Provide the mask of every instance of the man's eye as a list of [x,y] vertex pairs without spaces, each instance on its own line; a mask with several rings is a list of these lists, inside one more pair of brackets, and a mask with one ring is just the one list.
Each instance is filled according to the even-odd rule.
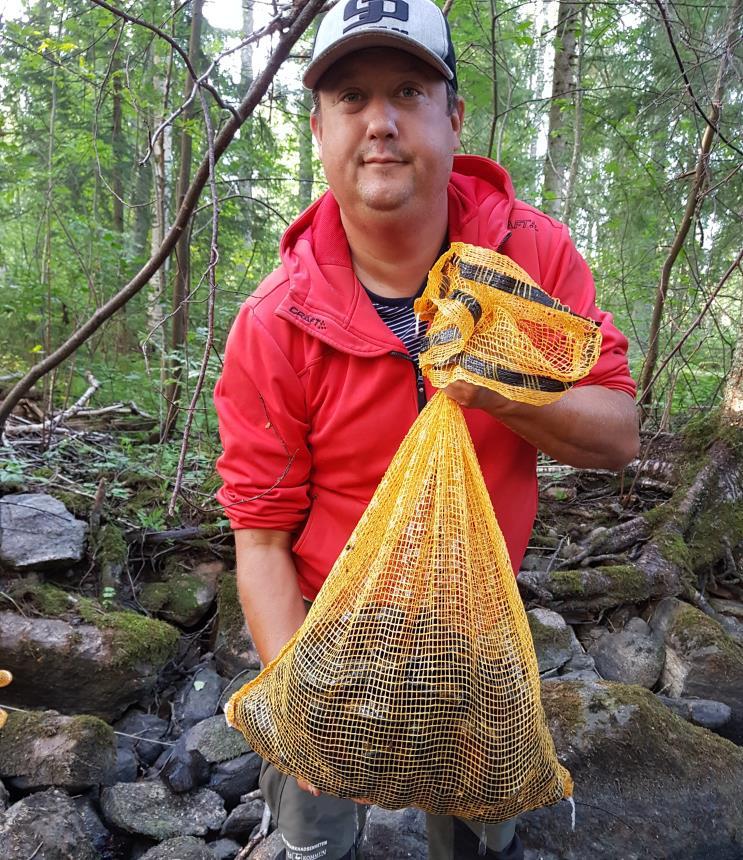
[[401,89],[401,93],[403,97],[408,98],[412,98],[420,94],[420,92],[417,88],[410,86],[406,86]]
[[360,94],[357,92],[348,92],[341,95],[340,101],[348,103],[354,103],[360,100]]

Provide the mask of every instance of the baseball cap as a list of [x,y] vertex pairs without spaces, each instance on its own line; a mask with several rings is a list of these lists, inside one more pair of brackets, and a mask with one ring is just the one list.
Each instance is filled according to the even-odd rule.
[[440,9],[432,0],[340,0],[321,20],[315,39],[311,60],[303,75],[304,87],[313,89],[321,77],[335,62],[350,53],[369,47],[392,47],[407,51],[429,64],[457,88],[455,56],[447,21]]

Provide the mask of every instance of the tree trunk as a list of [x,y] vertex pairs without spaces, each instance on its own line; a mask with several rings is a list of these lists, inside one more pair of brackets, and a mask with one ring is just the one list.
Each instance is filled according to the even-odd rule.
[[[161,441],[169,438],[175,427],[179,411],[183,380],[184,357],[188,328],[188,297],[190,289],[191,263],[190,256],[190,222],[180,237],[175,247],[175,270],[172,297],[170,349],[171,353],[169,377],[170,381],[166,390],[166,417],[161,432]],[[181,207],[190,183],[192,156],[192,139],[188,124],[198,108],[198,100],[194,99],[183,115],[183,127],[180,139],[180,161],[176,195],[176,210]],[[198,71],[203,13],[203,0],[196,0],[193,4],[189,45],[189,58],[194,69]],[[193,81],[187,76],[184,92],[184,101],[188,99],[193,88]]]
[[309,116],[312,109],[312,99],[310,91],[304,90],[301,97],[297,128],[299,156],[299,192],[298,197],[299,209],[303,211],[311,204],[313,197],[313,184],[314,180],[313,161],[313,139],[309,125]]
[[582,147],[583,99],[582,87],[583,65],[583,58],[585,47],[586,15],[587,5],[581,7],[580,34],[577,52],[577,64],[574,101],[573,142],[573,147],[569,170],[566,181],[561,220],[569,226],[574,206],[574,199],[576,182],[580,163]]
[[743,313],[741,313],[738,338],[733,358],[732,366],[726,382],[721,409],[721,420],[728,425],[739,427],[743,427]]
[[577,60],[576,39],[581,19],[581,5],[571,0],[560,0],[554,45],[555,49],[547,147],[545,159],[542,207],[547,213],[560,218],[565,205],[567,178],[570,161],[569,140],[570,122],[575,120],[575,103]]
[[647,352],[639,384],[640,396],[639,401],[643,414],[647,416],[652,400],[652,385],[659,352],[659,338],[665,303],[669,287],[671,273],[684,244],[695,217],[696,211],[709,181],[708,171],[709,157],[720,117],[726,74],[731,61],[740,26],[743,0],[732,0],[726,26],[725,45],[719,67],[707,123],[703,133],[693,176],[691,181],[684,212],[669,252],[663,264],[649,330]]

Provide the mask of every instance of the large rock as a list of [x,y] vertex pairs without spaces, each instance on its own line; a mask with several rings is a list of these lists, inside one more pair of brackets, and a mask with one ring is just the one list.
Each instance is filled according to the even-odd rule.
[[716,621],[694,607],[674,598],[667,598],[659,603],[650,621],[651,627],[665,640],[666,658],[661,678],[663,693],[674,698],[684,697],[714,700],[728,705],[731,709],[730,721],[719,730],[722,735],[743,744],[743,647],[733,640]]
[[594,659],[597,670],[603,678],[627,684],[635,684],[650,689],[654,687],[661,675],[665,658],[665,648],[662,641],[642,618],[634,618],[629,620],[623,629],[614,633],[606,632],[588,648],[589,653]]
[[10,798],[9,793],[4,784],[0,780],[0,813],[4,812],[8,807]]
[[99,860],[100,856],[91,843],[86,833],[83,821],[70,797],[58,789],[52,789],[24,798],[9,808],[4,816],[0,816],[0,843],[3,860],[92,860]]
[[41,713],[12,711],[0,735],[0,777],[13,777],[13,786],[25,790],[48,786],[55,786],[78,790],[99,784],[113,781],[116,762],[116,745],[112,729],[101,720],[91,716],[66,717],[50,711]]
[[217,619],[216,638],[214,650],[218,670],[226,677],[232,678],[247,670],[257,670],[260,666],[260,660],[247,628],[238,597],[235,573],[227,572],[220,578],[217,603]]
[[101,807],[104,817],[109,824],[127,832],[144,836],[160,841],[178,836],[204,836],[211,830],[219,830],[226,816],[223,801],[214,791],[202,789],[185,794],[174,794],[162,782],[123,783],[104,789],[101,794]]
[[527,847],[562,860],[636,860],[663,857],[690,860],[739,860],[743,855],[743,751],[730,742],[677,717],[644,688],[609,683],[550,680],[542,684],[543,701],[560,760],[571,771],[576,784],[577,826],[573,832],[570,825],[570,806],[566,803],[523,815],[520,832]]
[[539,607],[528,611],[527,616],[534,644],[540,674],[558,669],[568,662],[574,654],[581,649],[573,630],[557,612],[544,608]]
[[215,860],[216,855],[211,851],[203,841],[192,836],[180,836],[163,842],[145,853],[139,860]]
[[28,617],[9,611],[0,612],[0,651],[4,667],[13,673],[15,682],[3,691],[3,701],[18,707],[45,707],[69,714],[88,713],[110,721],[152,690],[162,667],[175,653],[180,634],[170,625],[133,612],[94,613],[93,623],[76,625],[65,620]]
[[86,523],[75,518],[60,501],[46,494],[19,493],[6,495],[0,499],[0,564],[20,570],[43,568],[65,567],[82,559],[85,548]]

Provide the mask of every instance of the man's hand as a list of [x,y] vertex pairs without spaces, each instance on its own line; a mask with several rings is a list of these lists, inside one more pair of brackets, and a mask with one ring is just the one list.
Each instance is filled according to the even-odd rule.
[[640,442],[636,407],[631,397],[623,392],[599,386],[587,386],[572,388],[558,401],[544,406],[534,406],[513,401],[484,387],[458,381],[447,386],[443,391],[463,407],[482,409],[539,449],[560,462],[580,468],[597,468],[619,470],[637,456]]

